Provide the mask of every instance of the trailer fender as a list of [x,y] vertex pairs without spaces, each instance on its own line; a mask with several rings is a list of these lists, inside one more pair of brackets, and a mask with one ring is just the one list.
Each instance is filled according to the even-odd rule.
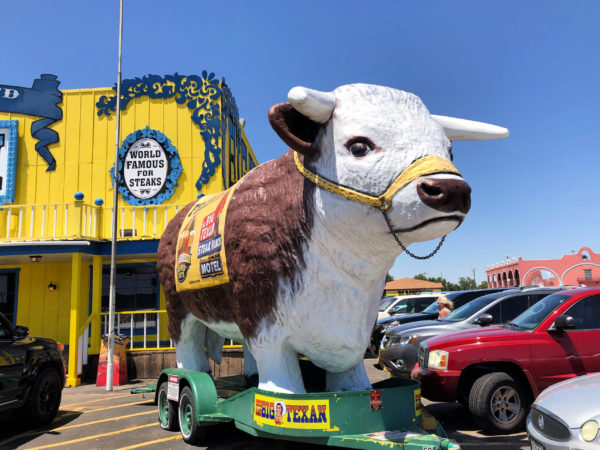
[[[192,391],[197,415],[207,414],[211,414],[217,411],[216,407],[218,398],[216,388],[213,380],[209,374],[192,370],[176,368],[170,368],[162,371],[159,377],[157,385],[157,391],[162,382],[167,382],[170,376],[175,376],[178,380],[178,393],[186,386],[189,386]],[[157,401],[156,394],[155,395],[155,402]]]

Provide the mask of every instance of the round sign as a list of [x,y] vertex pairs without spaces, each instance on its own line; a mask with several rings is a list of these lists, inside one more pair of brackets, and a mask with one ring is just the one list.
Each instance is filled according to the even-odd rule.
[[149,138],[142,138],[134,142],[127,152],[124,159],[123,174],[126,187],[134,196],[140,199],[149,199],[155,197],[161,190],[166,182],[169,163],[165,152],[163,148],[156,140]]

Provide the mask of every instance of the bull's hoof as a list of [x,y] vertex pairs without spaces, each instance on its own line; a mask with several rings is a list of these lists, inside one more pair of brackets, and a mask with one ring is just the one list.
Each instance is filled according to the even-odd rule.
[[249,376],[244,375],[245,381],[246,381],[246,385],[248,388],[253,387],[258,387],[259,383],[259,378],[258,374],[254,374]]

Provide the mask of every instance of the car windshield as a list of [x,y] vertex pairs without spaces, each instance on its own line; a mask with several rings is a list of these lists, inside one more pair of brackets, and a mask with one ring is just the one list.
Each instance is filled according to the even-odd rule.
[[564,294],[555,293],[557,294],[552,294],[544,298],[526,310],[507,325],[513,326],[528,330],[532,330],[538,327],[540,323],[550,315],[556,308],[558,306],[571,297]]
[[500,295],[496,294],[491,294],[480,297],[469,302],[458,308],[448,315],[440,320],[444,321],[453,322],[457,322],[462,321],[470,317],[478,311],[497,299]]
[[429,314],[438,313],[439,311],[439,307],[437,303],[437,299],[432,303],[429,306],[423,310],[423,313]]
[[396,300],[396,297],[386,297],[381,300],[380,301],[379,310],[380,312],[384,311],[390,306],[392,302]]

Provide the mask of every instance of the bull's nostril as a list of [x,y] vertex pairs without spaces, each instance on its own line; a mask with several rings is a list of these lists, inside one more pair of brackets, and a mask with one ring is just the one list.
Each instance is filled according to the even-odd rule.
[[434,184],[426,183],[422,183],[421,187],[423,191],[426,195],[434,197],[439,195],[443,193],[440,187]]
[[421,200],[429,207],[445,212],[459,211],[466,214],[470,207],[470,188],[467,183],[461,180],[447,179],[427,179],[420,182],[417,187],[417,192]]

